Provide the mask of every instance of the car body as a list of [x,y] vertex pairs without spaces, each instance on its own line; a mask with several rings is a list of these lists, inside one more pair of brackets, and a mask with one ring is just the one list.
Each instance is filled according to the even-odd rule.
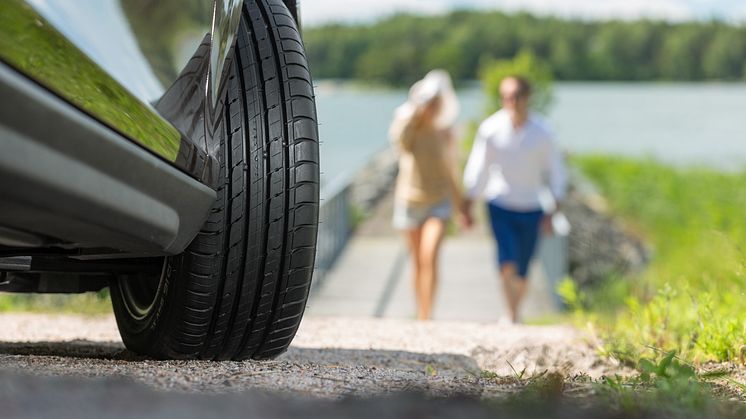
[[[142,255],[179,254],[197,233],[214,198],[216,156],[210,123],[220,111],[214,103],[224,77],[222,73],[229,45],[235,37],[242,0],[159,1],[113,0],[70,3],[38,0],[10,0],[1,4],[0,57],[3,62],[2,124],[14,124],[3,128],[45,141],[26,142],[49,152],[49,163],[30,168],[18,157],[25,154],[40,155],[43,150],[25,149],[2,152],[1,176],[3,199],[0,244],[38,247],[71,246],[81,249],[117,248],[113,251]],[[83,179],[86,172],[96,173],[98,183],[109,182],[108,194],[72,177],[77,174],[63,168],[68,164],[79,166]],[[149,169],[164,176],[160,189],[147,186],[118,189],[115,184],[135,185],[139,179],[150,180],[152,175],[142,176]],[[69,123],[69,104],[96,120]],[[39,182],[65,182],[70,190],[55,194],[56,185],[44,185]],[[191,197],[180,201],[168,195],[177,190]],[[68,149],[66,144],[82,141],[87,137],[91,143]],[[150,152],[150,159],[131,156],[144,149]],[[51,114],[68,125],[63,129],[50,119]],[[92,250],[89,257],[108,256],[98,250]],[[135,159],[148,166],[134,170]],[[85,220],[78,217],[78,208],[85,208]],[[141,201],[138,211],[127,202]],[[66,201],[71,210],[64,212],[60,202]],[[39,169],[58,173],[39,176]],[[187,22],[168,26],[169,21]],[[104,144],[103,136],[115,144]],[[69,173],[70,179],[59,179]]]

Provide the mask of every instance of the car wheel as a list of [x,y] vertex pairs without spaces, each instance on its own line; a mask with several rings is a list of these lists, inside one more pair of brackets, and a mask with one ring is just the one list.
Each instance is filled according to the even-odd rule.
[[244,5],[225,101],[225,130],[221,145],[221,184],[217,191],[218,197],[202,230],[182,255],[165,258],[161,276],[121,276],[111,282],[111,295],[117,323],[124,343],[130,350],[158,358],[227,359],[270,358],[285,351],[293,338],[301,320],[310,286],[316,246],[319,194],[318,135],[313,90],[301,39],[293,19],[281,0],[255,0]]

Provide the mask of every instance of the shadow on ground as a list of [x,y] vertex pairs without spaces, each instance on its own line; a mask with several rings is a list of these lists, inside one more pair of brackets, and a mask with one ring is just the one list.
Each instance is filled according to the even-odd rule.
[[[119,342],[97,342],[73,340],[60,342],[0,342],[0,404],[3,418],[174,418],[185,419],[206,417],[287,419],[302,418],[509,418],[624,418],[682,417],[641,410],[623,411],[601,404],[592,395],[567,397],[579,387],[560,375],[545,375],[540,386],[515,378],[486,374],[472,357],[455,354],[434,354],[389,350],[293,348],[276,360],[239,362],[183,361],[154,361],[132,354]],[[708,411],[707,417],[729,417]],[[684,417],[696,417],[704,412],[700,411]]]
[[120,342],[93,342],[82,340],[58,342],[0,342],[0,360],[3,370],[49,376],[98,377],[115,377],[138,382],[159,390],[218,393],[252,390],[308,398],[338,398],[348,396],[366,396],[386,394],[401,391],[415,391],[435,396],[462,394],[481,396],[485,389],[479,365],[471,357],[455,354],[427,354],[403,351],[291,347],[288,352],[274,361],[225,361],[221,362],[182,360],[161,361],[148,359],[126,350]]

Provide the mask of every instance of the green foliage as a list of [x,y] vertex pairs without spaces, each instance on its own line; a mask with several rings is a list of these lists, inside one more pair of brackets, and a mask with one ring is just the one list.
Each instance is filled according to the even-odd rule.
[[184,49],[185,40],[190,38],[200,42],[205,35],[203,25],[208,24],[213,12],[212,3],[199,0],[161,1],[144,0],[128,0],[119,3],[125,14],[128,22],[132,27],[134,35],[137,39],[138,45],[146,56],[156,75],[165,86],[169,86],[178,75],[177,70],[182,67],[190,56],[182,56],[193,51],[179,51]]
[[532,86],[533,90],[531,101],[531,107],[544,113],[552,102],[552,84],[553,78],[550,67],[540,60],[529,50],[522,50],[512,59],[491,59],[484,63],[480,71],[480,77],[488,102],[487,114],[491,114],[501,107],[501,101],[499,88],[503,79],[509,76],[521,76],[527,79]]
[[0,312],[17,312],[21,311],[32,312],[63,313],[70,313],[88,315],[108,314],[112,312],[108,289],[95,293],[71,294],[26,294],[4,293],[0,294]]
[[656,357],[641,357],[637,364],[639,374],[629,377],[614,376],[605,378],[596,385],[599,394],[613,409],[633,414],[653,411],[664,417],[720,417],[724,414],[738,416],[745,412],[742,406],[724,404],[713,396],[712,382],[722,379],[729,382],[734,381],[726,377],[727,372],[720,370],[699,374],[694,367],[678,358],[673,350],[665,353],[658,352]]
[[432,364],[428,363],[425,367],[425,375],[427,375],[429,377],[436,377],[437,375],[437,370]]
[[[653,247],[653,261],[645,273],[626,281],[609,280],[609,284],[627,283],[626,287],[585,291],[590,294],[574,307],[595,320],[604,334],[610,352],[624,361],[633,362],[647,346],[654,346],[666,351],[675,351],[686,359],[697,362],[738,360],[745,349],[746,338],[745,257],[741,247],[746,241],[746,219],[742,215],[746,202],[746,173],[722,173],[702,168],[675,169],[649,160],[644,161],[594,156],[575,158],[575,162],[589,178],[593,180],[608,200],[614,212],[625,220],[629,228],[642,234]],[[595,302],[601,296],[601,300],[616,295],[617,304]],[[579,300],[565,286],[564,291],[571,302]]]
[[487,370],[482,370],[479,375],[479,378],[487,380],[495,381],[503,377],[497,373],[493,371]]
[[515,392],[498,402],[493,402],[496,406],[516,413],[516,417],[667,417],[675,418],[726,417],[742,417],[746,411],[742,403],[725,402],[723,395],[728,395],[729,391],[723,391],[726,383],[733,389],[744,390],[746,386],[730,377],[731,373],[722,369],[699,373],[694,366],[682,360],[673,351],[665,352],[650,348],[652,355],[637,358],[634,365],[639,372],[632,374],[606,376],[596,379],[583,375],[568,376],[558,371],[545,371],[527,375],[524,370],[519,372],[509,364],[513,372],[513,376],[502,376],[490,370],[482,370],[478,378],[505,385],[509,384],[516,388]]
[[399,15],[373,24],[353,26],[331,25],[304,29],[304,37],[315,76],[322,78],[361,79],[365,81],[404,85],[412,83],[433,68],[445,68],[457,80],[475,80],[484,62],[515,57],[521,49],[530,51],[550,68],[555,79],[562,80],[741,80],[746,76],[746,26],[733,26],[717,21],[674,24],[647,20],[635,21],[601,21],[593,22],[532,16],[525,13],[511,14],[496,12],[458,11],[449,14],[426,17]]
[[556,292],[562,299],[570,310],[576,312],[585,310],[586,299],[587,299],[585,295],[571,278],[567,277],[557,284]]

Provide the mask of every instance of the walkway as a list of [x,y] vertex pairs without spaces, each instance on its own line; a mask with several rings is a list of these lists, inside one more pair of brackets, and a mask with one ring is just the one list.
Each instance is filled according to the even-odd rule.
[[[359,228],[335,266],[315,288],[308,303],[306,316],[352,316],[398,318],[414,318],[415,309],[411,280],[410,261],[400,235],[390,227],[391,198],[383,200],[372,216]],[[507,316],[507,309],[502,293],[501,285],[496,276],[494,260],[494,244],[485,227],[482,223],[466,232],[449,235],[444,242],[440,267],[441,277],[434,312],[434,320],[495,321]],[[551,290],[539,262],[535,261],[530,270],[530,288],[523,310],[523,318],[528,321],[546,318],[557,310]]]

